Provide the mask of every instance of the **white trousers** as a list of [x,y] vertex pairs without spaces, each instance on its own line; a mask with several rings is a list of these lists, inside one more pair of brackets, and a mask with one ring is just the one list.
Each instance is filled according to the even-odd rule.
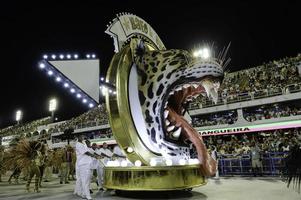
[[96,169],[97,173],[97,181],[100,188],[102,188],[103,182],[103,173],[104,175],[103,170],[103,165],[102,167],[99,163],[99,166],[98,164]]
[[76,184],[74,192],[74,194],[84,197],[88,199],[91,199],[90,190],[91,174],[92,176],[90,165],[84,164],[85,165],[76,166]]

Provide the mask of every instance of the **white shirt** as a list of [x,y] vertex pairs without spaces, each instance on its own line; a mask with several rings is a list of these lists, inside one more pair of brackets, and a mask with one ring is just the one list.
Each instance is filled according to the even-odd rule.
[[106,149],[102,148],[100,148],[96,153],[100,155],[101,153],[106,155],[110,158],[105,157],[102,159],[101,160],[104,165],[107,165],[107,161],[108,163],[109,159],[110,161],[113,154],[111,150],[107,148]]
[[113,153],[120,156],[126,156],[124,154],[118,145],[116,145],[113,149]]
[[126,156],[125,155],[121,149],[117,144],[113,149],[113,153],[119,156],[123,156],[121,157],[118,157],[117,160],[120,161],[125,160],[125,158],[122,158]]
[[88,147],[84,144],[79,142],[77,142],[75,147],[76,151],[76,155],[77,159],[76,163],[78,166],[85,165],[91,165],[92,159],[93,158],[89,156],[85,154],[85,153],[90,151]]
[[[99,161],[95,158],[91,157],[92,161],[91,164],[91,169],[97,169],[98,165],[99,165]],[[89,152],[92,154],[96,153],[94,152],[96,151],[91,148],[89,148]]]

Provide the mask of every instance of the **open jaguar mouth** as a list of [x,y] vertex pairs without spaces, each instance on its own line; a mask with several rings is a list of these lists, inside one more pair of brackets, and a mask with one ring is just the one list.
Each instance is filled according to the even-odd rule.
[[202,173],[209,176],[214,175],[215,171],[215,162],[208,154],[205,146],[203,142],[202,138],[197,131],[193,128],[191,124],[185,120],[184,115],[187,110],[188,104],[200,95],[206,95],[216,103],[218,98],[218,94],[217,92],[220,84],[218,78],[210,77],[206,77],[197,82],[197,80],[187,81],[183,83],[172,86],[164,100],[164,105],[163,124],[165,135],[165,140],[172,142],[182,145],[186,146],[192,143],[197,151],[199,161],[200,161]]

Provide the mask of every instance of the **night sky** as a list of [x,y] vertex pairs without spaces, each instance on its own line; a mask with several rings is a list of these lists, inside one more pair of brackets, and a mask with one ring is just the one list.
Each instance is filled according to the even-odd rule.
[[204,42],[210,43],[214,42],[219,49],[231,42],[229,54],[232,60],[229,67],[232,71],[256,66],[269,61],[289,56],[295,56],[301,52],[301,29],[300,4],[295,1],[281,1],[281,3],[271,3],[264,5],[260,3],[249,3],[241,2],[231,3],[222,1],[226,3],[211,3],[203,1],[181,1],[177,3],[173,1],[116,1],[85,1],[81,4],[72,2],[63,4],[59,2],[52,2],[36,5],[23,5],[19,4],[1,5],[0,19],[1,31],[1,76],[0,81],[1,93],[0,116],[0,128],[14,124],[15,112],[19,108],[24,112],[23,123],[32,120],[48,116],[48,100],[52,97],[56,97],[59,101],[59,106],[56,115],[60,120],[68,119],[88,110],[82,103],[73,97],[68,92],[39,70],[37,64],[43,54],[76,53],[83,55],[87,53],[95,53],[100,59],[101,74],[105,74],[106,70],[113,55],[113,40],[104,33],[107,24],[120,12],[129,12],[137,15],[149,23],[159,35],[167,48],[174,48],[190,50],[200,45]]

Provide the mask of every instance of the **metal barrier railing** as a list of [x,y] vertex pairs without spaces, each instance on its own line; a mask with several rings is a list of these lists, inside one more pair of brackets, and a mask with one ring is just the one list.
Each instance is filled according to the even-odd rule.
[[[219,172],[221,176],[236,175],[244,175],[246,176],[253,175],[252,167],[252,163],[250,155],[247,154],[240,156],[229,155],[231,154],[227,155],[223,155],[219,157],[218,164]],[[286,157],[287,153],[285,152],[267,152],[269,153],[264,153],[262,157],[262,174],[264,175],[273,176],[277,176],[281,175],[284,164],[283,163],[283,159]]]

